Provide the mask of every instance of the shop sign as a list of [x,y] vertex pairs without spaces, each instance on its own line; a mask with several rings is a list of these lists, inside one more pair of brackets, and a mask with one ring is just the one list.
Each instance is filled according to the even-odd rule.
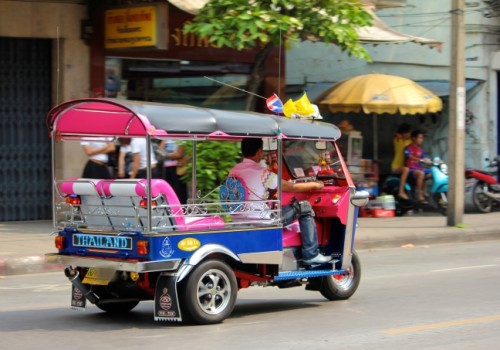
[[131,7],[106,10],[105,17],[105,49],[124,48],[156,47],[160,49],[166,49],[166,41],[162,39],[166,30],[166,19],[167,21],[166,11],[162,11],[162,8],[158,6],[142,6],[138,7]]

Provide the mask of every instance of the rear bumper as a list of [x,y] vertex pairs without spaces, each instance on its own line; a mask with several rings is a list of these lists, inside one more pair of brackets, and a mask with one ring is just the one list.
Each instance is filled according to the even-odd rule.
[[174,271],[178,269],[181,264],[181,259],[161,261],[132,262],[125,260],[110,260],[99,258],[95,258],[72,256],[62,255],[55,253],[45,254],[45,259],[47,263],[52,263],[56,264],[69,265],[75,267],[86,267],[110,269],[117,271],[123,271],[141,273],[163,271]]

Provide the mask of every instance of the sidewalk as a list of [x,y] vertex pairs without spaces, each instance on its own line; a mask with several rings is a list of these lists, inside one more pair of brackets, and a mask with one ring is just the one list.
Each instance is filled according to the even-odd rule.
[[[433,213],[416,214],[412,216],[408,216],[389,218],[359,218],[355,244],[357,250],[381,248],[411,246],[419,246],[440,243],[464,242],[482,240],[500,239],[500,212],[485,214],[464,214],[464,224],[459,227],[448,227],[446,217]],[[45,253],[55,252],[52,221],[18,221],[14,222],[0,222],[0,276],[62,270],[61,266],[45,264],[44,257]]]

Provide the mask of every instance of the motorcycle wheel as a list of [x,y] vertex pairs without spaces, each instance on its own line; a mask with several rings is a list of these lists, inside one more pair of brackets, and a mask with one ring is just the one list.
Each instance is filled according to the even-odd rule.
[[446,216],[447,214],[447,208],[448,204],[447,197],[447,192],[444,192],[440,193],[434,193],[433,195],[433,199],[438,210],[442,215]]
[[488,185],[483,181],[479,181],[474,185],[473,190],[472,197],[474,206],[476,210],[482,213],[487,213],[491,212],[492,206],[492,199],[485,195],[484,192],[484,187]]

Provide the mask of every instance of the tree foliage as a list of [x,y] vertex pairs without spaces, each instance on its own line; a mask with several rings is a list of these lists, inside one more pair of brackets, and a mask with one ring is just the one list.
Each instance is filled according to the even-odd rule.
[[[370,60],[369,54],[360,43],[356,28],[371,25],[372,21],[371,15],[363,10],[363,5],[357,0],[317,0],[313,1],[295,0],[210,0],[200,11],[193,21],[184,26],[184,31],[193,33],[202,37],[209,37],[209,41],[220,47],[227,47],[239,50],[262,48],[256,59],[250,78],[249,87],[250,92],[256,93],[263,79],[263,66],[266,58],[273,46],[279,46],[282,42],[289,47],[290,42],[296,42],[300,40],[317,40],[338,45],[341,49],[349,54],[366,60]],[[252,107],[247,100],[247,108]]]
[[[240,150],[240,144],[236,142],[209,141],[198,142],[196,146],[196,173],[197,189],[202,197],[206,195],[222,184],[231,169],[241,159]],[[191,179],[193,167],[193,163],[191,161],[187,167],[187,173],[182,179],[188,183]],[[192,155],[193,151],[191,142],[185,142],[183,145],[187,154]]]

